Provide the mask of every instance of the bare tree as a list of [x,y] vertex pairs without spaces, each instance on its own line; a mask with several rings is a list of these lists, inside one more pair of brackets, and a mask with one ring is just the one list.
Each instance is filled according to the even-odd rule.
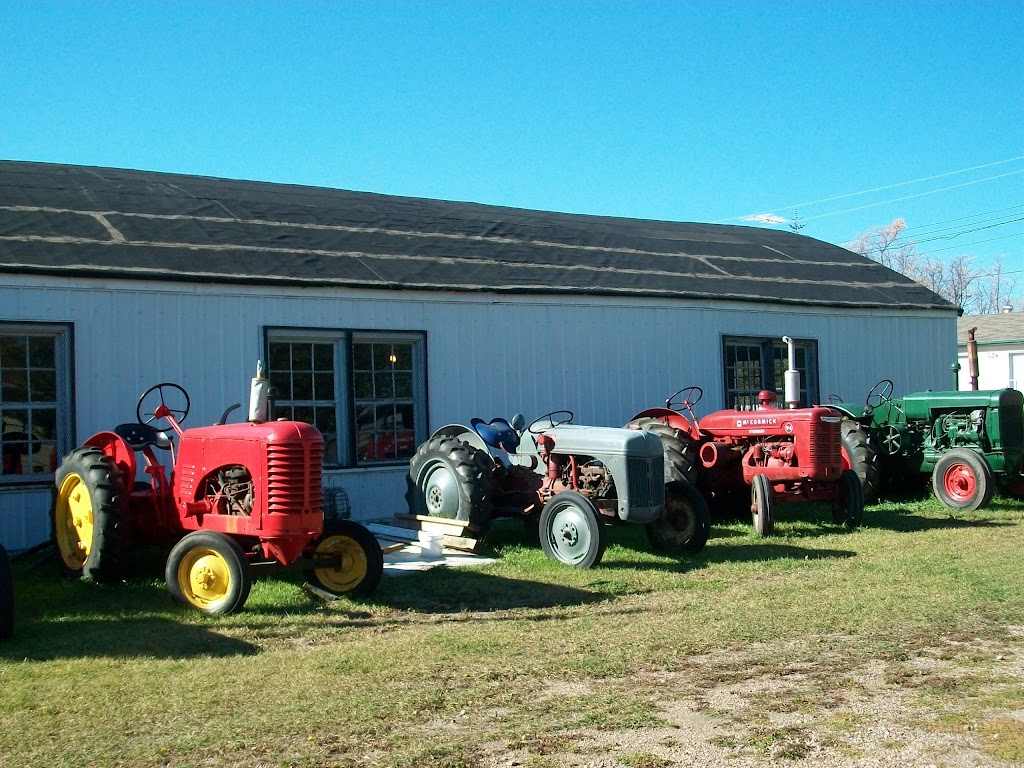
[[914,242],[905,239],[901,236],[907,227],[905,219],[899,218],[888,224],[875,227],[863,234],[858,234],[856,239],[848,248],[910,278],[964,309],[966,314],[987,314],[999,312],[1008,304],[1012,306],[1017,300],[1016,281],[1006,275],[1003,256],[999,257],[993,266],[988,269],[976,266],[974,258],[965,253],[946,260],[928,257],[918,253]]

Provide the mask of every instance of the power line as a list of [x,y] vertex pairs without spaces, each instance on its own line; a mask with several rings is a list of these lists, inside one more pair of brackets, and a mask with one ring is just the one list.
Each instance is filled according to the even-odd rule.
[[934,190],[927,191],[879,202],[864,205],[839,211],[808,217],[801,217],[802,221],[810,221],[818,219],[857,211],[903,201],[950,190],[960,188],[1017,174],[1024,173],[1024,168],[1006,173],[962,183]]
[[[891,184],[871,189],[839,195],[818,200],[781,206],[762,210],[757,213],[776,213],[780,211],[808,207],[851,197],[872,193],[960,174],[1013,162],[1024,160],[1024,155],[1019,156],[959,170],[951,171],[919,179]],[[722,223],[736,220],[756,214],[746,214],[719,220],[713,223]],[[1000,178],[1000,175],[992,178]],[[860,210],[856,208],[850,210]],[[956,188],[955,186],[947,189]]]
[[963,216],[923,225],[907,226],[906,231],[915,230],[923,228],[927,228],[978,217],[1024,208],[1024,204],[1020,204],[1003,208]]

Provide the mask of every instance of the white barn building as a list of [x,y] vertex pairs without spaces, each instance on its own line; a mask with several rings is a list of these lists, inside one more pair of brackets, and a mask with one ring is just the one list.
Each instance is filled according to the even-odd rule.
[[406,461],[416,445],[442,424],[523,412],[529,418],[557,409],[572,409],[578,423],[621,426],[636,412],[693,383],[705,389],[700,415],[728,406],[748,406],[761,388],[781,389],[786,335],[797,338],[805,404],[835,395],[858,402],[879,378],[891,378],[900,392],[946,387],[957,352],[957,307],[892,271],[837,246],[787,231],[563,214],[325,189],[124,170],[0,161],[0,446],[0,542],[15,552],[47,540],[54,468],[61,456],[94,432],[134,420],[137,397],[156,382],[177,381],[192,395],[188,426],[214,423],[229,404],[246,400],[258,359],[266,361],[277,394],[276,413],[316,423],[326,438],[325,496],[348,501],[354,519],[379,519],[404,510]]

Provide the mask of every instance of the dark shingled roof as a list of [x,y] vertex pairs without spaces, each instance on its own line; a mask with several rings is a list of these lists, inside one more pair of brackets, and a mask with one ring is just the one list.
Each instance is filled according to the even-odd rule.
[[115,169],[7,161],[0,161],[0,272],[119,278],[358,288],[723,299],[841,307],[957,309],[934,293],[898,274],[845,249],[798,234],[752,227],[655,221],[556,213],[320,188]]

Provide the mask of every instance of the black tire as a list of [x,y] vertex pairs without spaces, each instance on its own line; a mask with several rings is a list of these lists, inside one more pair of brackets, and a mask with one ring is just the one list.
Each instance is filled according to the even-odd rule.
[[324,531],[309,548],[311,558],[330,556],[340,558],[339,566],[312,567],[308,573],[314,585],[332,594],[362,597],[372,594],[382,578],[384,561],[382,550],[376,538],[365,526],[347,519],[325,520]]
[[751,488],[751,509],[753,525],[756,533],[761,536],[770,536],[774,528],[774,509],[775,503],[774,490],[766,475],[760,474],[754,476]]
[[437,517],[462,521],[482,533],[489,524],[492,512],[494,479],[491,469],[494,465],[485,452],[475,448],[457,437],[440,436],[431,439],[421,445],[411,460],[407,481],[406,499],[410,514]]
[[665,511],[661,518],[646,525],[645,529],[653,550],[672,554],[694,554],[703,549],[710,535],[710,512],[706,501],[697,489],[686,482],[667,483],[665,490]]
[[627,426],[649,432],[659,437],[662,443],[664,452],[665,482],[685,482],[695,486],[698,480],[699,464],[697,444],[689,434],[673,427],[657,418],[643,417],[630,421]]
[[229,614],[241,608],[247,600],[251,587],[251,577],[249,565],[239,544],[232,538],[219,532],[193,531],[180,540],[171,551],[165,566],[165,581],[171,597],[177,603],[213,615]]
[[585,569],[597,565],[602,559],[606,543],[604,526],[595,507],[585,496],[574,491],[565,491],[554,496],[546,503],[540,516],[539,527],[541,546],[547,557],[579,569]]
[[933,471],[932,480],[934,494],[945,507],[966,511],[972,511],[985,508],[991,501],[995,488],[994,476],[991,469],[985,460],[973,451],[965,449],[951,449],[943,454],[936,463]]
[[861,482],[864,503],[871,503],[877,500],[881,486],[881,475],[880,460],[870,435],[856,420],[844,418],[841,425],[842,449],[844,467],[851,469]]
[[55,475],[56,494],[52,516],[52,531],[62,567],[70,573],[77,573],[98,580],[115,578],[119,572],[125,545],[125,533],[122,512],[128,497],[121,473],[112,459],[95,447],[82,447],[72,451],[64,458]]
[[0,544],[0,640],[8,639],[13,635],[14,627],[14,601],[13,578],[11,571],[9,559],[6,549]]
[[853,470],[843,470],[840,481],[840,497],[832,502],[832,512],[833,520],[836,524],[840,524],[851,530],[859,526],[862,520],[864,505],[863,486],[860,479]]

